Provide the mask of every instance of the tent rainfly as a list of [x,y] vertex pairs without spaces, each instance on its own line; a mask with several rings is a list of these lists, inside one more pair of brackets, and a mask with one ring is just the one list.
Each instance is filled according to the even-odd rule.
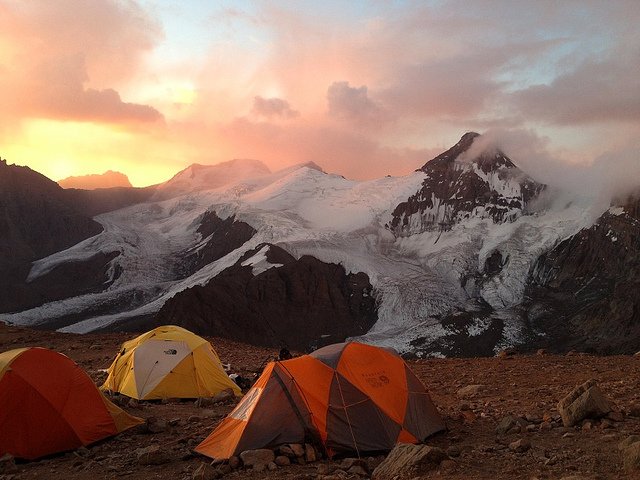
[[239,387],[228,377],[216,353],[210,343],[204,339],[183,328],[169,325],[159,327],[124,343],[108,371],[108,377],[100,389],[120,393],[139,400],[147,400],[169,398],[188,398],[211,397],[226,389],[231,389],[237,397],[241,394]]
[[245,450],[272,447],[286,443],[313,442],[323,447],[330,457],[338,453],[360,453],[389,450],[398,442],[416,443],[446,427],[423,384],[395,351],[354,342],[326,346],[308,355],[284,361],[269,363],[261,376],[237,406],[203,442],[195,448],[197,452],[215,459],[226,459]]
[[143,422],[139,418],[131,416],[104,397],[87,374],[81,368],[65,355],[43,348],[23,348],[0,353],[0,457],[7,453],[18,458],[31,459],[78,448],[119,433]]

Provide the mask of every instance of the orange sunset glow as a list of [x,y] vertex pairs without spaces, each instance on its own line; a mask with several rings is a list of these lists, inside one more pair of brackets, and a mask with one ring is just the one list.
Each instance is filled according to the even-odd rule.
[[636,25],[640,12],[640,2],[628,0],[613,3],[572,1],[555,4],[514,4],[501,0],[472,3],[449,0],[442,2],[306,2],[148,1],[0,0],[0,153],[12,163],[28,166],[55,180],[110,170],[124,172],[136,187],[163,182],[192,163],[213,164],[236,158],[260,159],[273,170],[309,160],[349,178],[362,179],[409,173],[469,130],[492,133],[529,172],[548,182],[563,165],[589,166],[606,161],[617,170],[639,151],[640,113],[637,80],[640,40]]

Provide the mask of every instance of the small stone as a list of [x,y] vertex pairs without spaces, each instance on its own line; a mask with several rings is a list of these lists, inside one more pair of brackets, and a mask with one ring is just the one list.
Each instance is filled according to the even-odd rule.
[[537,424],[541,423],[544,420],[538,416],[533,414],[527,413],[524,418],[527,422]]
[[278,465],[274,462],[269,462],[267,465],[267,469],[270,471],[274,471],[278,469]]
[[636,404],[636,405],[631,405],[628,411],[629,416],[636,417],[640,417],[640,405]]
[[166,431],[167,427],[167,422],[163,419],[155,417],[149,417],[146,421],[146,426],[147,430],[151,433],[160,433]]
[[624,415],[622,412],[618,411],[612,411],[607,414],[607,419],[608,419],[615,422],[623,422],[624,420]]
[[140,407],[139,401],[133,398],[130,398],[127,404],[129,408],[135,409],[139,409]]
[[525,438],[522,438],[509,444],[509,449],[517,453],[523,453],[530,449],[531,448],[531,444],[529,440]]
[[166,463],[170,460],[169,459],[165,452],[162,451],[159,446],[155,445],[150,446],[145,448],[143,448],[136,450],[138,462],[141,465],[158,465]]
[[187,421],[190,423],[196,423],[200,421],[202,419],[198,416],[196,415],[192,415],[188,417]]
[[472,398],[483,392],[485,388],[484,385],[469,385],[458,390],[456,394],[458,398],[465,399]]
[[311,463],[316,461],[317,457],[315,449],[312,444],[305,444],[304,447],[304,457],[307,463]]
[[349,474],[354,474],[360,476],[368,476],[368,472],[363,466],[359,465],[354,465],[346,471]]
[[383,455],[379,455],[375,457],[369,457],[365,460],[367,460],[367,471],[372,472],[384,461],[385,457]]
[[193,472],[192,477],[193,480],[214,480],[220,478],[221,476],[220,472],[212,466],[206,463],[201,463],[195,471]]
[[536,355],[541,356],[546,354],[547,352],[546,350],[541,348],[536,351]]
[[632,472],[640,470],[640,442],[635,442],[624,448],[622,452],[624,469],[628,472]]
[[283,445],[278,448],[279,453],[290,458],[294,458],[297,456],[296,455],[290,447],[286,445]]
[[458,457],[460,456],[462,452],[460,447],[458,446],[451,446],[446,449],[447,456],[452,457]]
[[532,432],[538,429],[539,428],[538,426],[534,424],[531,424],[526,426],[526,431],[528,432]]
[[631,445],[635,443],[640,442],[640,435],[633,434],[635,435],[631,435],[619,442],[618,447],[619,450],[623,450]]
[[305,453],[304,447],[300,444],[289,444],[289,446],[293,453],[296,457],[303,457]]
[[268,464],[274,461],[275,455],[273,451],[269,449],[257,449],[251,450],[244,451],[240,454],[240,458],[245,466],[246,467],[252,467],[256,471],[263,471],[267,468]]
[[518,425],[515,417],[510,415],[505,417],[501,420],[496,428],[496,434],[505,434]]
[[289,457],[282,455],[275,457],[274,462],[277,466],[286,466],[291,464]]
[[13,456],[7,453],[0,457],[0,474],[8,474],[17,473],[18,469],[15,463],[15,460]]
[[575,433],[569,432],[562,434],[562,438],[573,438],[575,437]]
[[235,394],[231,388],[226,388],[228,389],[223,390],[214,396],[212,399],[214,403],[230,403],[234,401],[235,399]]
[[91,454],[91,451],[87,448],[83,446],[81,447],[79,447],[74,453],[79,456],[84,458],[88,458]]
[[585,420],[587,421],[583,421],[581,429],[583,430],[581,431],[589,431],[593,429],[593,422],[589,420]]
[[334,464],[330,464],[326,463],[328,464],[319,464],[317,467],[317,474],[320,475],[328,475],[334,472],[338,467]]
[[341,461],[341,462],[339,466],[340,469],[347,471],[352,467],[356,465],[362,466],[363,468],[367,468],[367,464],[366,460],[359,458],[346,458]]
[[239,457],[237,456],[231,456],[228,461],[229,466],[233,469],[235,470],[239,468],[241,465],[241,461]]
[[552,429],[553,428],[552,423],[547,421],[542,421],[544,422],[540,423],[539,428],[542,431],[547,431]]
[[440,464],[440,469],[443,471],[450,471],[454,469],[457,465],[457,464],[454,460],[450,459],[444,459]]
[[223,476],[228,474],[232,472],[234,470],[227,464],[222,464],[217,467],[217,470],[222,473]]
[[602,419],[600,423],[599,427],[604,430],[605,429],[611,429],[615,428],[615,425],[611,421],[606,419]]

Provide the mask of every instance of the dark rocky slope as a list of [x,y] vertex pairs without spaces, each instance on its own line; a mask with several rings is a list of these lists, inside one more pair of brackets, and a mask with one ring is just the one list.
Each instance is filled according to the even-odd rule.
[[621,207],[611,209],[600,217],[594,225],[563,241],[552,250],[540,257],[532,270],[526,294],[528,300],[523,306],[533,334],[543,334],[540,345],[561,351],[572,349],[602,353],[634,353],[640,349],[640,196],[630,199]]
[[200,234],[201,242],[185,252],[184,259],[181,263],[178,274],[178,278],[184,278],[196,272],[204,266],[225,256],[252,238],[257,231],[245,222],[236,220],[235,215],[222,219],[213,211],[207,211],[201,217],[199,226],[196,231]]
[[234,266],[226,269],[204,286],[197,286],[181,292],[168,301],[148,327],[164,324],[178,324],[199,334],[212,334],[257,345],[280,346],[304,350],[314,345],[343,341],[346,337],[364,334],[376,322],[376,306],[368,276],[363,273],[346,273],[341,265],[324,263],[310,256],[304,256],[297,260],[278,246],[268,245],[267,262],[278,265],[254,276],[251,265],[243,266],[243,262],[257,253],[266,245],[262,245],[242,257]]
[[[79,279],[88,280],[86,275],[77,275],[73,264],[65,268],[66,273],[65,278],[56,278],[57,282],[45,282],[34,288],[26,282],[32,261],[69,247],[102,231],[102,226],[88,216],[68,197],[63,189],[54,182],[27,167],[9,165],[4,161],[0,161],[0,272],[0,313],[27,308],[43,303],[43,299],[49,298],[49,290],[54,298],[58,297],[61,288],[65,290],[69,279]],[[88,284],[81,281],[83,290]],[[105,282],[103,278],[98,278],[99,283]]]

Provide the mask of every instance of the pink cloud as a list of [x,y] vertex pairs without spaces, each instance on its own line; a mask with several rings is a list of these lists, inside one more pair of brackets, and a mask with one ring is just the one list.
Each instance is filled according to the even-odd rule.
[[287,101],[279,98],[264,98],[260,96],[255,96],[252,111],[256,115],[268,118],[276,117],[289,118],[296,118],[300,113],[292,109]]
[[134,2],[119,2],[114,0],[77,2],[71,0],[16,2],[8,0],[0,0],[0,41],[10,56],[11,66],[0,80],[0,101],[5,107],[0,122],[12,122],[31,117],[113,123],[154,122],[162,119],[160,112],[151,106],[124,101],[114,87],[127,81],[134,73],[145,52],[152,48],[160,36],[160,27]]

